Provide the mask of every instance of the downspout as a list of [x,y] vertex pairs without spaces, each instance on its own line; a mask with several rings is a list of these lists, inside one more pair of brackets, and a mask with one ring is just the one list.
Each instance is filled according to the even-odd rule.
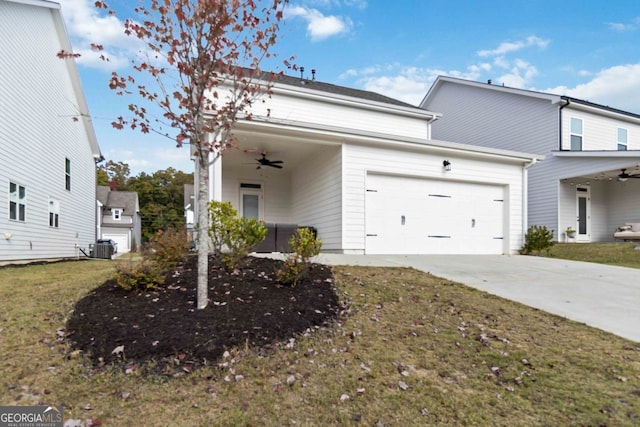
[[570,104],[569,100],[565,98],[562,98],[565,103],[561,105],[558,111],[559,111],[559,123],[558,142],[558,151],[562,151],[562,110]]
[[427,140],[431,140],[431,125],[441,117],[437,115],[433,115],[427,122]]
[[[558,151],[562,151],[562,110],[566,107],[570,105],[570,100],[564,97],[562,98],[564,104],[560,106],[559,110],[559,134],[558,147]],[[559,213],[560,210],[559,205],[559,200],[556,204],[555,220],[557,229],[560,230],[560,226]],[[559,188],[556,182],[556,199],[559,199]],[[559,242],[560,235],[559,230],[556,238]],[[568,148],[571,149],[571,146]]]
[[523,216],[522,220],[523,228],[523,236],[525,236],[528,231],[528,169],[538,163],[538,159],[534,158],[530,162],[526,163],[523,169],[523,181],[522,185],[523,191]]

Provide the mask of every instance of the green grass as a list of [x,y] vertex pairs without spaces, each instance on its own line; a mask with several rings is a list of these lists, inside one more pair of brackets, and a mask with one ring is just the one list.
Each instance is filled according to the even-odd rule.
[[542,425],[592,425],[631,426],[640,424],[640,344],[411,269],[350,267],[334,268],[337,292],[349,306],[347,314],[330,329],[319,329],[297,337],[291,346],[284,343],[264,356],[248,347],[229,349],[229,357],[191,374],[171,378],[142,376],[142,369],[129,374],[110,369],[94,371],[86,366],[83,354],[70,354],[65,343],[57,341],[75,301],[114,272],[111,262],[87,261],[18,268],[0,269],[0,405],[65,404],[65,419],[99,419],[103,425],[187,426],[279,426],[374,425],[397,426],[447,425],[537,426]]
[[640,250],[635,250],[635,247],[640,246],[640,242],[636,243],[629,243],[618,242],[614,243],[593,243],[581,244],[575,243],[565,244],[557,244],[552,247],[550,251],[549,256],[557,258],[606,264],[635,268],[640,268]]

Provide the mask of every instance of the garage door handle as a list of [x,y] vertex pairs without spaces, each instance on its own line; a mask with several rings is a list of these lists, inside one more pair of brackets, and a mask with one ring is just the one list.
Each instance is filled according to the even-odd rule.
[[401,225],[405,225],[405,215],[401,215]]

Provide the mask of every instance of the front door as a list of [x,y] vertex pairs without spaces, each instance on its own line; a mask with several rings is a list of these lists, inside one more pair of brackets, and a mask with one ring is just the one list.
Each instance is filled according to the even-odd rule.
[[576,241],[588,242],[590,239],[590,187],[584,186],[578,186],[576,189],[576,207],[577,211],[576,228]]
[[263,204],[262,189],[260,184],[246,184],[241,184],[240,199],[241,216],[245,218],[254,218],[259,220],[263,220]]

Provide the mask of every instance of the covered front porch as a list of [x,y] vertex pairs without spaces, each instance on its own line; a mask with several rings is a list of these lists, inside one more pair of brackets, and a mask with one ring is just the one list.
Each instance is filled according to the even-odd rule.
[[[614,233],[617,228],[628,223],[640,223],[640,160],[637,153],[626,152],[616,155],[586,157],[583,153],[579,166],[574,158],[563,163],[576,174],[560,178],[558,182],[559,193],[558,240],[572,242],[603,242],[614,241]],[[575,238],[571,238],[566,234],[567,227],[576,230]]]
[[212,167],[210,200],[230,201],[241,216],[256,218],[270,225],[289,228],[296,226],[314,227],[323,243],[323,251],[339,251],[342,247],[342,153],[341,136],[333,134],[322,134],[316,131],[288,128],[253,121],[240,123],[234,131],[235,141],[233,146],[225,150]]

